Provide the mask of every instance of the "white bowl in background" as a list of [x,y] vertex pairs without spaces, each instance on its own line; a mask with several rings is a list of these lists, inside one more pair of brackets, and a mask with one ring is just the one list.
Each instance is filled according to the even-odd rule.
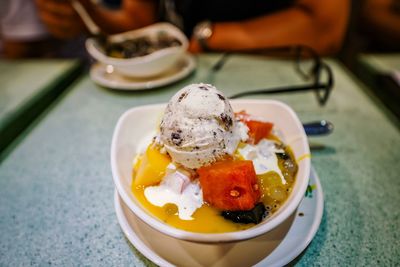
[[107,65],[112,65],[116,71],[123,75],[131,77],[149,77],[159,75],[173,67],[185,54],[188,47],[188,40],[181,30],[169,23],[157,23],[139,29],[109,36],[110,42],[120,42],[128,40],[133,40],[137,38],[155,36],[161,32],[165,32],[169,35],[176,38],[180,41],[181,45],[161,49],[144,56],[128,58],[118,58],[107,56],[94,37],[86,40],[86,49],[92,57],[98,61]]
[[161,233],[178,239],[202,243],[236,242],[256,237],[268,232],[278,226],[294,213],[304,196],[308,184],[310,171],[310,153],[308,141],[302,125],[295,112],[284,103],[272,100],[231,100],[231,104],[235,112],[244,110],[250,114],[263,117],[274,123],[274,127],[280,131],[286,144],[290,146],[298,163],[298,171],[292,191],[285,203],[273,214],[257,225],[242,231],[222,233],[199,233],[180,230],[163,222],[148,212],[135,197],[131,191],[133,161],[140,141],[147,135],[155,130],[164,111],[166,104],[149,105],[133,108],[125,112],[120,118],[114,131],[111,149],[111,164],[113,177],[116,188],[120,196],[132,212],[144,222]]

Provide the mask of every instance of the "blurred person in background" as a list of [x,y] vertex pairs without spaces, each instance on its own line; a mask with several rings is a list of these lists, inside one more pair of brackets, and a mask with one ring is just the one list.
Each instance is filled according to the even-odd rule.
[[67,31],[74,37],[69,40],[61,40],[53,36],[49,31],[47,27],[40,18],[38,13],[37,6],[33,0],[0,0],[0,56],[11,59],[26,58],[58,57],[62,58],[69,57],[79,57],[85,59],[87,57],[83,47],[85,37],[83,33],[85,27],[76,28],[75,32],[71,33],[71,29]]
[[400,51],[400,0],[366,0],[362,12],[362,20],[361,29],[365,34],[366,49],[378,51]]
[[358,57],[359,53],[373,53],[396,52],[400,51],[400,0],[352,0],[351,14],[347,32],[343,47],[338,56],[348,68],[353,71],[357,71]]
[[30,0],[0,0],[0,31],[2,51],[3,56],[9,58],[34,57],[34,56],[43,55],[48,48],[46,43],[49,36],[50,36],[45,26],[39,18],[37,12],[34,2]]
[[[313,48],[321,55],[330,55],[336,53],[341,47],[346,30],[350,7],[349,0],[277,0],[273,1],[255,0],[242,1],[238,0],[225,1],[217,0],[123,0],[119,9],[111,10],[89,0],[79,0],[103,31],[112,34],[139,28],[160,21],[168,21],[180,27],[190,39],[190,51],[196,53],[204,51],[232,51],[302,44]],[[68,0],[35,0],[42,20],[46,24],[48,29],[55,37],[63,39],[70,39],[82,32],[84,28]]]

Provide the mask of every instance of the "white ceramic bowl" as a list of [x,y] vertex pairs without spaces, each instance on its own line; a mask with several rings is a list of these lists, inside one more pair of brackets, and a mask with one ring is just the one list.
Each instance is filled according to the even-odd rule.
[[135,198],[131,191],[132,175],[132,165],[139,142],[146,134],[154,132],[165,108],[166,104],[142,106],[130,109],[121,116],[116,126],[113,137],[111,151],[111,164],[114,183],[119,194],[131,211],[144,222],[165,235],[184,240],[204,243],[235,242],[252,238],[259,236],[275,228],[288,218],[297,208],[304,196],[308,183],[310,172],[310,154],[308,142],[302,125],[294,111],[287,105],[277,101],[269,100],[234,100],[230,102],[235,111],[246,110],[249,114],[261,116],[274,123],[275,127],[281,131],[285,143],[290,146],[298,163],[299,168],[291,194],[279,210],[259,224],[249,229],[235,232],[210,234],[189,232],[175,228],[166,224],[149,213]]
[[188,47],[188,40],[184,34],[179,29],[173,25],[168,23],[158,23],[136,30],[135,30],[113,35],[110,36],[110,42],[120,42],[128,40],[131,40],[142,37],[150,37],[155,36],[160,32],[164,32],[178,39],[181,43],[181,45],[166,48],[158,50],[150,54],[143,56],[123,59],[107,56],[93,37],[86,40],[86,49],[92,57],[103,64],[112,65],[117,72],[126,76],[135,77],[149,77],[159,75],[173,67],[179,59],[183,57]]

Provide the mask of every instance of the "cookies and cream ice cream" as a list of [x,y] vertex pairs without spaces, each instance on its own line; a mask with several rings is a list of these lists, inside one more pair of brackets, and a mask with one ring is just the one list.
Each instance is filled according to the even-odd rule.
[[163,143],[165,148],[174,161],[188,168],[195,169],[205,165],[210,164],[227,155],[232,155],[241,140],[247,139],[247,127],[242,123],[235,120],[233,111],[227,99],[212,85],[199,83],[187,86],[180,90],[172,97],[167,106],[160,127],[160,138]]

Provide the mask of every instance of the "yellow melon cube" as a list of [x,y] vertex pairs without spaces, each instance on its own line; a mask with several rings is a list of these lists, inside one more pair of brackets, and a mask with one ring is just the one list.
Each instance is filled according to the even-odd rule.
[[158,184],[165,175],[166,169],[169,164],[171,160],[169,156],[161,153],[158,149],[151,144],[147,149],[144,155],[140,157],[134,167],[135,172],[134,175],[134,184],[135,186],[139,185],[146,186]]

